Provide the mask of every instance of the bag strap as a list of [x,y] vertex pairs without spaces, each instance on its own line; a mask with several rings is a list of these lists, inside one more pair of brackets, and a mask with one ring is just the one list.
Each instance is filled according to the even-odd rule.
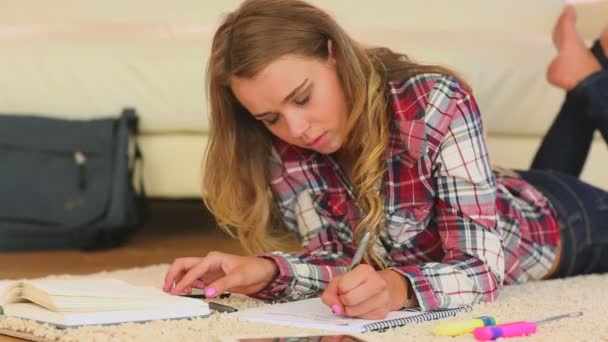
[[125,118],[133,144],[133,160],[129,167],[129,175],[132,180],[136,170],[138,170],[138,177],[136,181],[139,184],[138,189],[133,189],[135,196],[139,224],[143,224],[146,220],[148,210],[147,205],[143,174],[143,168],[144,160],[138,140],[139,134],[139,120],[135,108],[123,108],[121,116]]
[[[124,244],[138,230],[143,226],[146,220],[148,211],[147,207],[146,194],[144,186],[143,171],[143,157],[138,140],[139,126],[139,121],[135,108],[124,108],[118,120],[120,125],[126,125],[129,137],[129,152],[128,173],[130,190],[133,195],[134,205],[135,209],[133,213],[134,217],[131,223],[114,230],[105,230],[97,232],[91,243],[84,245],[82,249],[90,251],[102,250],[117,247]],[[137,177],[135,181],[139,185],[138,189],[134,186],[133,177],[137,170]]]

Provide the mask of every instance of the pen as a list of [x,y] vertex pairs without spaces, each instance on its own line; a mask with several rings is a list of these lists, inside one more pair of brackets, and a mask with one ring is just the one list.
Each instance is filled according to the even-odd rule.
[[[193,294],[187,295],[183,294],[179,296],[185,297],[201,299],[207,299],[205,295],[203,294]],[[231,294],[230,292],[224,292],[218,296],[218,298],[223,299],[229,298]]]
[[[210,309],[216,311],[221,312],[225,312],[229,313],[239,311],[236,308],[226,305],[214,302],[207,302],[208,305]],[[206,299],[204,295],[200,294],[193,294],[189,295],[181,295],[179,296],[183,297],[202,299]],[[225,298],[229,297],[229,292],[228,294],[227,292],[228,296],[223,297]]]
[[214,302],[207,302],[209,306],[210,309],[216,311],[221,312],[230,313],[238,311],[239,310],[235,308],[227,305]]
[[356,266],[359,264],[367,247],[367,245],[370,239],[371,235],[369,231],[365,233],[365,234],[361,241],[359,246],[356,252],[348,269],[348,271],[350,271]]
[[[359,245],[347,270],[349,272],[356,266],[359,264],[367,247],[369,241],[371,236],[369,231],[365,233],[365,234],[361,240]],[[334,313],[339,315],[342,314],[342,311],[339,304],[333,304],[331,308]]]
[[480,341],[494,340],[501,337],[512,337],[529,335],[535,333],[538,325],[544,324],[549,322],[566,318],[578,317],[584,314],[581,312],[574,312],[572,313],[550,317],[542,320],[534,321],[521,321],[485,327],[476,328],[473,333],[476,339]]
[[442,336],[456,336],[473,332],[476,328],[481,327],[490,326],[498,324],[498,322],[496,318],[492,316],[482,316],[467,320],[447,322],[441,323],[434,329],[434,334]]

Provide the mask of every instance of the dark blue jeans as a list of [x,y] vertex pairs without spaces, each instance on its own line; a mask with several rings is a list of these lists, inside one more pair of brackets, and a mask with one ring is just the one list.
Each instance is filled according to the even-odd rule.
[[595,187],[581,181],[575,177],[553,170],[517,171],[524,179],[533,185],[547,197],[557,211],[561,233],[562,247],[560,262],[552,278],[564,277],[582,274],[608,272],[608,192]]
[[562,251],[559,265],[553,277],[563,277],[589,273],[608,272],[608,192],[578,180],[590,148],[594,132],[598,130],[608,143],[608,65],[606,56],[597,41],[592,51],[605,69],[586,78],[568,93],[560,111],[544,139],[533,161],[530,171],[517,171],[524,179],[539,189],[551,202],[557,211],[562,239]]

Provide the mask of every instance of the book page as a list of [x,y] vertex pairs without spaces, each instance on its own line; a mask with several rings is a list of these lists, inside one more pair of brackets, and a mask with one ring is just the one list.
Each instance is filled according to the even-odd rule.
[[[197,299],[173,296],[153,287],[134,286],[120,280],[100,278],[96,279],[86,278],[80,279],[55,279],[31,280],[20,282],[26,284],[23,291],[26,297],[35,302],[39,299],[41,305],[56,311],[65,312],[100,311],[125,310],[134,310],[158,307],[180,307],[185,308],[190,307],[195,308],[208,307],[204,301]],[[3,298],[7,288],[16,282],[9,283],[3,282],[0,288]],[[43,296],[45,292],[49,297]]]
[[16,282],[14,281],[0,281],[0,305],[4,304],[6,301],[5,297],[5,293],[8,288]]
[[50,324],[60,327],[76,327],[86,325],[102,325],[123,323],[126,322],[144,322],[153,320],[170,319],[180,319],[202,317],[206,317],[210,315],[210,311],[202,307],[197,308],[193,307],[187,308],[153,308],[142,310],[131,310],[99,312],[65,313],[53,312],[32,303],[16,303],[3,306],[4,310],[4,314],[8,316],[22,318]]
[[42,290],[52,296],[60,295],[76,297],[85,297],[124,298],[158,296],[160,290],[150,287],[133,286],[126,282],[115,279],[101,278],[84,278],[82,279],[55,279],[33,280],[24,281],[24,283],[31,285]]
[[94,324],[114,324],[124,322],[139,322],[162,319],[177,319],[195,317],[205,317],[211,314],[208,304],[200,299],[172,296],[159,289],[148,287],[134,286],[122,281],[111,279],[66,279],[48,280],[9,281],[0,281],[0,297],[16,285],[30,284],[23,289],[16,292],[35,292],[39,294],[47,291],[53,294],[49,296],[59,308],[53,311],[31,302],[22,302],[15,300],[0,302],[5,315],[34,320],[67,327]]

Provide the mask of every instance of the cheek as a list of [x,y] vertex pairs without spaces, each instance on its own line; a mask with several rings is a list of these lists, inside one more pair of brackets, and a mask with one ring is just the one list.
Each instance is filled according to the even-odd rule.
[[310,114],[315,116],[317,122],[321,122],[334,128],[340,128],[337,126],[343,125],[346,121],[346,110],[339,93],[331,91],[324,94],[314,105],[310,107]]
[[345,104],[339,96],[333,99],[331,106],[328,106],[328,108],[331,108],[331,113],[328,113],[332,119],[331,121],[334,127],[335,128],[341,130],[346,126],[347,117],[348,115]]
[[294,143],[295,140],[293,138],[289,131],[288,127],[281,122],[280,124],[278,123],[274,125],[268,126],[266,126],[266,129],[272,134],[282,140],[289,143]]
[[327,92],[329,98],[327,100],[331,102],[329,108],[331,108],[332,115],[334,119],[334,123],[337,125],[345,125],[347,117],[347,110],[346,101],[339,82],[336,79],[334,83],[330,88],[330,91]]
[[275,125],[273,126],[266,126],[266,129],[272,134],[282,139],[285,137],[284,130],[279,127],[279,125]]

